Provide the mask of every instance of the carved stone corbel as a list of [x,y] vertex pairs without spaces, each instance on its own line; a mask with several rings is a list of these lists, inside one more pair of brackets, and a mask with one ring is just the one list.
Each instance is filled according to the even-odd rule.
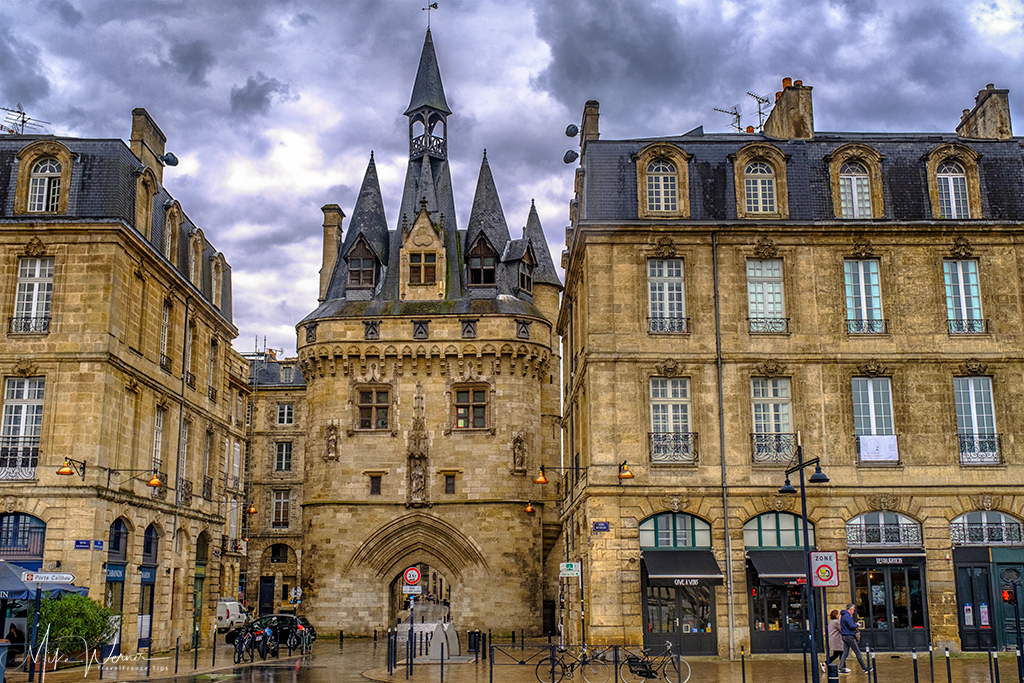
[[778,255],[778,248],[775,242],[769,237],[766,236],[759,239],[755,247],[754,254],[760,259],[775,259]]
[[777,377],[787,375],[787,368],[776,359],[769,359],[756,367],[756,376],[773,377]]

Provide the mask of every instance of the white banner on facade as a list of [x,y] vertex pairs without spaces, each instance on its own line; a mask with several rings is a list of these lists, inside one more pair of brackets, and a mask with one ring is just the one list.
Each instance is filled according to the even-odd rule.
[[860,459],[863,461],[899,461],[897,439],[896,435],[859,435],[860,445]]

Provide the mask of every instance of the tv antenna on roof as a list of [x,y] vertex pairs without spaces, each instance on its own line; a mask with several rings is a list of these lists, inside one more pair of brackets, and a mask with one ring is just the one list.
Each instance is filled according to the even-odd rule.
[[8,112],[2,125],[0,125],[0,132],[6,132],[12,134],[24,134],[27,127],[32,133],[32,129],[42,129],[42,124],[49,124],[49,122],[33,119],[26,114],[20,102],[19,102],[16,109],[11,109],[4,107],[0,107],[4,111]]
[[757,102],[759,123],[757,129],[759,133],[763,131],[763,125],[767,115],[766,112],[766,107],[770,102],[769,98],[763,96],[753,92],[749,91],[746,94]]
[[741,123],[741,115],[739,110],[739,106],[738,104],[729,110],[715,107],[714,110],[723,113],[727,114],[733,117],[733,121],[731,127],[735,129],[736,132],[742,132]]

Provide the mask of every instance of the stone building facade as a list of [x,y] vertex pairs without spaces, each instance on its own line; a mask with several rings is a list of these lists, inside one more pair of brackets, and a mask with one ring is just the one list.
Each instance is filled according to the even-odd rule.
[[241,461],[246,434],[238,409],[249,400],[248,362],[230,346],[237,333],[231,319],[231,267],[163,186],[163,165],[177,161],[165,152],[165,137],[144,109],[135,109],[129,145],[119,140],[26,135],[0,135],[0,301],[4,310],[0,342],[0,373],[4,388],[0,442],[0,559],[34,570],[71,572],[91,596],[121,610],[120,647],[127,654],[144,647],[171,648],[179,635],[188,647],[193,635],[209,644],[218,596],[237,596],[243,557],[236,532],[242,496]]
[[[1001,585],[1024,567],[1021,413],[1024,335],[1024,204],[1021,138],[1011,136],[1007,90],[984,89],[953,133],[833,133],[814,130],[810,87],[786,80],[762,133],[705,134],[702,128],[660,139],[600,140],[597,102],[586,103],[581,128],[581,153],[563,263],[567,280],[557,327],[563,339],[564,457],[571,467],[562,490],[563,554],[583,565],[586,641],[593,643],[677,643],[684,653],[798,652],[807,640],[799,496],[780,494],[800,443],[804,459],[818,458],[828,484],[806,484],[810,542],[816,550],[838,552],[839,587],[818,590],[818,607],[841,609],[853,601],[864,624],[864,644],[880,651],[934,645],[969,650],[1011,644],[1012,608],[1000,601]],[[579,640],[579,593],[569,581],[566,626]]]
[[[343,229],[344,212],[336,204],[323,207],[324,252],[318,307],[298,323],[297,358],[289,381],[281,374],[293,361],[266,361],[255,393],[254,497],[267,512],[251,520],[249,590],[264,612],[280,604],[296,575],[303,591],[301,608],[320,630],[370,633],[409,618],[402,577],[405,569],[416,565],[423,575],[421,600],[432,618],[451,618],[459,628],[541,629],[545,607],[549,625],[554,619],[552,564],[557,575],[558,514],[532,482],[540,466],[557,466],[560,450],[559,347],[554,328],[561,288],[535,208],[530,208],[521,238],[512,239],[485,152],[466,229],[458,227],[447,149],[450,117],[431,36],[427,32],[408,110],[410,154],[400,213],[393,229],[388,226],[372,153],[347,229]],[[269,471],[281,444],[291,442],[291,474]],[[282,424],[282,405],[294,406],[293,424]],[[289,502],[287,520],[273,504],[286,496]]]

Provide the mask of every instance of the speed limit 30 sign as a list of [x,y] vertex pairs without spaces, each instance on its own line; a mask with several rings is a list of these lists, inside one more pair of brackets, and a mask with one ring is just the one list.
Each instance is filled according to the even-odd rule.
[[838,564],[837,552],[821,551],[812,551],[810,554],[811,559],[812,579],[812,585],[816,587],[839,587]]

